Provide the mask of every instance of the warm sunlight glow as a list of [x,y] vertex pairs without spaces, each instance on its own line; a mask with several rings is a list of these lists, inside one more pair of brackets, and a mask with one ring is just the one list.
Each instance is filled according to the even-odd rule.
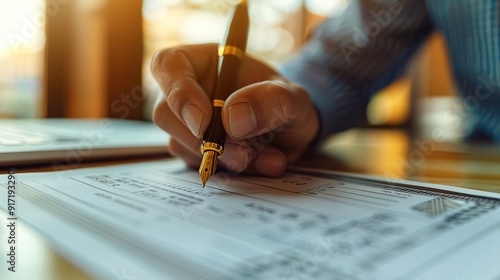
[[18,0],[14,1],[6,0],[0,0],[0,35],[1,33],[0,49],[0,53],[20,51],[34,51],[38,50],[44,46],[44,36],[43,31],[45,24],[44,0]]
[[323,16],[334,16],[339,14],[343,12],[347,6],[350,0],[305,0],[306,7],[311,13]]
[[38,106],[40,98],[43,64],[43,57],[45,42],[45,21],[47,16],[55,15],[59,10],[61,3],[67,3],[67,0],[48,0],[49,5],[46,11],[44,0],[0,0],[0,117],[35,117],[39,115]]

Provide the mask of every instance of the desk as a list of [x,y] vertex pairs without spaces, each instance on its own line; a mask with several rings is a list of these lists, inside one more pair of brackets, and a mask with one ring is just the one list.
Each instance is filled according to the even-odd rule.
[[422,182],[442,184],[500,193],[500,147],[489,145],[471,145],[442,142],[428,138],[410,138],[406,131],[371,129],[354,129],[348,132],[332,137],[318,154],[303,160],[299,165],[309,167],[321,167],[336,171],[351,172],[390,178],[414,180]]
[[[418,181],[453,185],[461,187],[500,192],[500,148],[494,147],[454,145],[423,139],[411,139],[405,131],[391,130],[383,130],[355,129],[348,132],[332,137],[319,153],[308,157],[301,161],[298,165],[308,167],[319,167],[337,171],[350,172],[402,179],[409,179]],[[5,279],[91,279],[52,249],[45,239],[25,225],[20,223],[18,235],[20,240],[19,265],[19,271],[11,275]],[[88,167],[123,163],[123,161],[85,163],[78,167]],[[17,169],[18,174],[29,171],[48,171],[47,167],[26,167]],[[142,159],[126,160],[126,162],[138,162]],[[121,272],[117,271],[117,278]]]

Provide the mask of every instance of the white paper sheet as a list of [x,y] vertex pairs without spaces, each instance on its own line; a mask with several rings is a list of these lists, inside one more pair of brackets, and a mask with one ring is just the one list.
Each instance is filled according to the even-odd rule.
[[[97,278],[108,279],[215,279],[384,279],[500,279],[500,195],[449,187],[402,181],[394,181],[307,170],[297,170],[279,179],[239,176],[234,177],[219,171],[202,190],[197,172],[187,168],[178,159],[143,163],[45,173],[17,174],[16,199],[16,216],[44,234],[61,253]],[[7,213],[7,177],[1,175],[0,206]]]

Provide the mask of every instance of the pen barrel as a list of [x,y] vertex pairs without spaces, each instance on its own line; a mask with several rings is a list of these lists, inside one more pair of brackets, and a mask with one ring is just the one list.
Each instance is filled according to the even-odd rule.
[[249,19],[246,1],[241,1],[235,8],[229,27],[226,32],[225,39],[219,47],[218,54],[218,65],[217,78],[211,98],[213,103],[211,121],[204,134],[203,141],[215,143],[222,146],[225,144],[226,134],[222,121],[222,107],[226,99],[232,92],[236,90],[236,83],[238,79],[240,66],[245,55],[249,25]]
[[223,102],[235,89],[235,85],[238,77],[241,60],[235,56],[231,55],[223,56],[219,57],[219,73],[214,92],[212,96],[212,100],[214,104],[212,108],[212,115],[210,123],[205,132],[203,140],[209,142],[213,142],[223,146],[225,143],[226,133],[222,121],[222,106],[216,106],[214,101],[219,100]]
[[204,142],[209,142],[216,143],[224,147],[226,137],[226,133],[223,126],[221,116],[222,118],[222,107],[217,106],[213,106],[212,109],[213,111],[211,120],[204,134],[203,138]]
[[238,4],[235,8],[231,19],[222,43],[221,42],[221,46],[234,46],[240,49],[244,52],[246,48],[247,43],[249,26],[250,22],[248,12],[248,8],[246,2]]
[[249,17],[246,2],[244,1],[236,6],[228,30],[227,28],[224,41],[220,44],[218,52],[218,72],[217,81],[212,99],[217,99],[224,100],[236,89],[235,86],[238,76],[240,66],[245,54],[247,42],[249,26]]
[[241,1],[235,8],[228,28],[224,37],[224,41],[220,44],[218,52],[219,59],[218,62],[218,76],[213,99],[225,100],[235,89],[235,85],[238,77],[240,66],[245,54],[248,36],[249,26],[249,16],[246,1]]
[[236,90],[236,82],[238,78],[240,65],[242,60],[232,55],[225,55],[220,57],[219,56],[219,61],[218,76],[214,92],[212,98],[213,99],[225,100],[232,92]]

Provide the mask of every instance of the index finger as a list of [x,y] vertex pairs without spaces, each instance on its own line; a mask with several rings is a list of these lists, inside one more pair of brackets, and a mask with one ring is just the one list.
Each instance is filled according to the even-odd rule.
[[210,94],[216,80],[217,60],[217,44],[206,44],[202,45],[185,46],[163,50],[156,53],[152,60],[151,69],[154,76],[158,82],[165,96],[166,101],[172,111],[184,124],[188,126],[193,134],[198,137],[203,130],[207,127],[211,117],[211,108],[210,101],[207,94]]

